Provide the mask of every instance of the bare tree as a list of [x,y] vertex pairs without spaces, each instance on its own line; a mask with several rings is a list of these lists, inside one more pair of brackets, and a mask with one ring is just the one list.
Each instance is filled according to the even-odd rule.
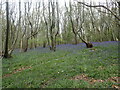
[[[48,22],[45,15],[45,9],[46,11],[45,6],[43,1],[43,14],[44,20],[46,27],[46,36],[49,47],[50,47],[50,43],[49,36],[49,29]],[[45,41],[43,46],[44,48],[45,46]]]
[[[58,18],[59,18],[58,10],[58,6],[57,7],[57,17],[58,15],[57,20],[57,25],[56,25],[56,15],[55,14],[56,10],[55,5],[55,1],[53,0],[54,1],[50,1],[48,0],[48,14],[49,12],[48,18],[49,16],[49,22],[48,20],[49,24],[48,25],[49,29],[50,39],[50,43],[51,47],[50,45],[50,50],[56,51],[56,38],[59,32],[59,22]],[[56,5],[58,5],[57,2],[56,1]],[[56,30],[56,26],[57,26],[57,28]]]
[[[14,49],[15,49],[15,46],[18,40],[18,37],[19,37],[20,25],[19,25],[20,21],[18,21],[18,19],[17,19],[17,12],[15,12],[15,9],[16,7],[15,7],[15,3],[13,3],[13,8],[10,9],[10,14],[9,17],[10,17],[9,55],[11,55]],[[20,17],[19,17],[20,20]],[[17,21],[18,21],[18,22]]]
[[[82,29],[83,29],[82,23],[83,24],[84,21],[84,10],[83,10],[83,15],[82,15],[83,17],[82,18],[83,20],[81,21],[81,23],[79,23],[79,17],[76,18],[76,20],[74,20],[72,19],[72,13],[71,12],[72,12],[72,5],[71,5],[71,2],[69,4],[70,5],[70,11],[69,12],[67,6],[65,5],[66,9],[69,14],[69,17],[70,17],[71,25],[72,25],[72,31],[73,31],[75,37],[74,38],[75,38],[75,44],[77,44],[77,36],[79,36],[79,37],[82,40],[82,42],[84,42],[85,43],[87,48],[92,48],[93,46],[92,43],[88,42],[83,39],[78,32],[81,32],[82,33]],[[76,25],[73,23],[76,22]],[[75,28],[75,26],[78,28]],[[78,12],[79,13],[79,11]],[[73,21],[75,21],[73,22]],[[83,9],[84,9],[84,8]],[[74,13],[75,14],[75,13]]]
[[73,30],[75,43],[76,45],[78,43],[77,38],[77,34],[75,28],[74,21],[72,17],[72,10],[73,12],[72,8],[71,1],[69,3],[70,7],[69,5],[70,9],[70,14],[69,15],[72,27],[72,32]]
[[57,31],[55,35],[55,50],[56,48],[56,39],[59,33],[59,21],[60,23],[59,18],[60,20],[59,15],[59,5],[57,0],[56,3],[57,11],[56,9],[57,13],[57,15],[56,26],[57,28],[56,29]]

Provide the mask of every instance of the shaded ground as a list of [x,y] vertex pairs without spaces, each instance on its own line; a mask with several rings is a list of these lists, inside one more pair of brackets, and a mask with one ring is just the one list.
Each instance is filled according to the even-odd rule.
[[37,47],[36,49],[32,49],[25,53],[20,53],[16,50],[13,55],[13,58],[9,59],[3,59],[3,88],[119,88],[119,80],[118,80],[120,76],[118,76],[118,43],[114,41],[110,42],[103,42],[99,43],[93,42],[94,48],[92,49],[87,49],[83,43],[75,45],[69,44],[58,45],[57,47],[57,51],[55,52],[51,52],[47,46],[47,48]]

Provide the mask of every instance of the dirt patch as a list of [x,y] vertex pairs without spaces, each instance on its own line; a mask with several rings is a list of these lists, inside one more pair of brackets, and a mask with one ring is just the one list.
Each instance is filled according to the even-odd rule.
[[[120,84],[120,77],[112,77],[104,80],[100,79],[96,79],[89,77],[85,74],[80,74],[82,75],[77,75],[71,78],[71,80],[82,80],[86,81],[91,84],[93,84],[97,82],[104,82],[109,81],[114,82]],[[120,87],[116,85],[112,85],[113,89],[114,88],[120,89]]]
[[11,73],[3,75],[3,78],[7,77],[11,77],[10,76],[19,72],[23,72],[21,71],[32,68],[31,66],[24,66],[26,67],[21,67],[17,69],[16,69]]
[[75,77],[71,78],[71,80],[83,80],[89,82],[91,84],[95,83],[96,82],[104,82],[104,80],[99,79],[97,80],[93,78],[88,77],[86,74],[80,74],[82,75],[73,76]]
[[116,82],[120,84],[120,77],[112,77],[110,78],[109,78],[106,80]]
[[87,75],[83,74],[79,75],[77,75],[70,79],[73,80],[87,80],[88,79]]

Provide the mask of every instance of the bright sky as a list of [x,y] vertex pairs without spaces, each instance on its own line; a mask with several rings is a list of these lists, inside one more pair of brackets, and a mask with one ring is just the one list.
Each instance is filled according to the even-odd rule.
[[[20,1],[23,1],[21,2],[26,2],[30,1],[37,2],[42,1],[47,2],[48,0],[20,0]],[[91,2],[89,1],[96,2],[106,2],[106,0],[88,0],[84,0],[85,2]],[[50,0],[51,1],[57,1],[61,2],[61,3],[65,1],[67,2],[71,1],[69,0]],[[19,1],[19,0],[7,0],[9,1],[12,2],[19,2]],[[72,1],[84,1],[82,0],[71,0]],[[3,2],[8,1],[6,0],[0,0],[0,2],[3,1]],[[111,1],[109,0],[107,0],[107,1]]]
[[[17,10],[18,8],[18,3],[19,1],[24,2],[29,2],[27,1],[32,2],[33,2],[32,6],[33,8],[35,4],[34,2],[42,2],[40,1],[44,2],[43,1],[47,4],[48,1],[58,1],[59,2],[59,6],[62,7],[66,4],[64,3],[65,1],[68,6],[70,1],[73,2],[78,2],[76,1],[83,2],[83,1],[87,4],[90,4],[90,2],[94,2],[94,4],[98,5],[100,1],[101,5],[102,4],[107,2],[105,1],[110,2],[111,0],[0,0],[0,6],[2,1],[2,7],[5,11],[5,2],[7,1],[12,2],[16,2],[13,4],[17,6],[16,11],[19,11]],[[25,7],[23,6],[25,5],[21,4],[23,8]],[[11,3],[10,6],[12,5]]]
[[[61,6],[64,6],[64,2],[66,2],[68,6],[69,1],[73,2],[77,2],[78,1],[82,2],[85,1],[88,5],[90,2],[94,2],[94,4],[99,4],[99,2],[102,4],[107,2],[105,1],[110,2],[111,0],[4,0],[0,0],[0,6],[2,1],[2,4],[6,2],[4,1],[15,2],[17,5],[19,1],[24,2],[29,2],[27,1],[32,2],[38,2],[42,1],[43,3],[43,1],[47,3],[49,1],[58,1],[61,8]],[[116,0],[112,0],[113,1],[114,1]],[[5,6],[4,4],[3,6]]]
[[[2,1],[3,4],[5,1],[14,2],[18,3],[19,1],[24,2],[29,2],[27,1],[32,2],[30,1],[34,2],[38,2],[42,1],[43,3],[43,1],[47,3],[49,1],[58,1],[60,6],[64,6],[64,2],[69,3],[69,1],[73,2],[77,2],[78,1],[82,2],[85,1],[88,5],[90,2],[94,2],[94,4],[98,4],[100,2],[102,4],[107,2],[105,1],[110,2],[111,0],[4,0],[0,0],[0,4],[1,2]],[[111,1],[115,1],[113,0]]]

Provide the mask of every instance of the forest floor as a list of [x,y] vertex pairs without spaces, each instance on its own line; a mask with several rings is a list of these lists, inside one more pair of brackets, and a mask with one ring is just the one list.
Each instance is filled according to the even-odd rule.
[[48,47],[47,48],[37,47],[36,49],[28,50],[28,52],[22,53],[21,53],[16,50],[13,54],[13,58],[7,59],[3,59],[2,65],[3,69],[2,80],[2,87],[5,88],[119,88],[120,82],[120,76],[118,76],[119,67],[118,66],[118,42],[114,41],[107,41],[105,42],[93,42],[94,47],[91,49],[85,48],[85,44],[81,43],[76,45],[68,44],[57,45],[57,51],[55,52],[50,51]]

